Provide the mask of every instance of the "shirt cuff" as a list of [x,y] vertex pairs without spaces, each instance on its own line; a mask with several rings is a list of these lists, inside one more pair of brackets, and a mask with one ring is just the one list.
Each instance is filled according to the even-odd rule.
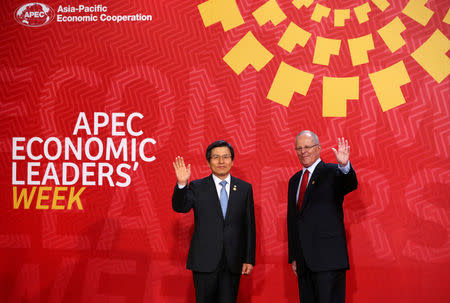
[[347,174],[350,170],[350,162],[349,160],[346,166],[342,166],[338,165],[338,167],[342,173]]

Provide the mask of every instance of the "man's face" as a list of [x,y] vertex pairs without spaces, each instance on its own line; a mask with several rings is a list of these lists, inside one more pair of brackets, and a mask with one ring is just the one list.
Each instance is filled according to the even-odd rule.
[[208,165],[212,171],[212,173],[221,179],[225,179],[229,173],[233,164],[233,161],[231,157],[231,153],[229,147],[217,147],[212,149],[211,153],[211,157],[208,163]]
[[307,168],[313,164],[320,156],[321,146],[316,144],[313,139],[309,134],[304,134],[297,138],[296,143],[296,149],[297,155],[302,165]]

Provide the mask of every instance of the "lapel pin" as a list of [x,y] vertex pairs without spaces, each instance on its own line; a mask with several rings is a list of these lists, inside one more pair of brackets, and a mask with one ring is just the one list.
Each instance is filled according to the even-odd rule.
[[315,184],[315,181],[313,179],[312,184]]
[[233,187],[233,191],[237,191],[237,188],[235,184]]

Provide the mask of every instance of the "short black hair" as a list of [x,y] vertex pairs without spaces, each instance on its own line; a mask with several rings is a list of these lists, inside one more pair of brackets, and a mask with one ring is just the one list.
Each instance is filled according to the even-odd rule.
[[231,153],[231,157],[233,161],[234,159],[234,150],[232,146],[227,142],[223,140],[217,140],[209,145],[206,150],[206,158],[208,162],[209,162],[211,158],[211,154],[212,150],[213,149],[217,147],[228,147]]

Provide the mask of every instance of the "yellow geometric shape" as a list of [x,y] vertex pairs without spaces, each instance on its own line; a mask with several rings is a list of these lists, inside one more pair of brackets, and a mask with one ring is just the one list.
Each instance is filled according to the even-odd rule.
[[284,49],[289,52],[293,52],[292,51],[297,43],[299,45],[303,47],[304,47],[311,36],[311,33],[308,32],[297,26],[295,23],[291,22],[282,36],[278,44],[278,45]]
[[390,6],[390,3],[386,0],[371,0],[383,13],[385,9]]
[[369,77],[383,111],[384,112],[405,103],[406,102],[403,95],[400,87],[410,82],[411,82],[403,61],[399,61],[399,62],[385,69],[369,74]]
[[449,75],[450,71],[450,59],[446,54],[450,49],[450,41],[438,28],[426,42],[425,42],[417,49],[411,55],[425,70],[428,73],[439,83],[440,83]]
[[368,2],[354,8],[354,11],[358,20],[359,24],[361,24],[369,20],[368,14],[371,10],[371,8]]
[[391,22],[387,24],[383,27],[378,30],[379,34],[390,50],[393,53],[402,47],[406,43],[400,34],[407,29],[406,28],[398,16],[391,21]]
[[325,6],[318,4],[316,4],[315,8],[311,17],[311,20],[315,21],[320,23],[322,18],[325,17],[325,18],[328,17],[329,13],[330,13],[331,9]]
[[369,61],[367,52],[374,49],[374,45],[373,41],[372,34],[367,35],[352,39],[349,39],[348,42],[352,62],[353,66],[355,66],[368,63]]
[[333,54],[334,55],[339,55],[341,40],[333,39],[326,38],[318,36],[316,42],[315,50],[313,59],[313,63],[316,64],[325,65],[329,65],[330,56]]
[[282,61],[275,76],[272,84],[267,96],[269,100],[276,102],[287,107],[288,107],[291,100],[293,96],[294,92],[296,92],[305,96],[313,79],[314,75],[295,68],[283,62]]
[[262,26],[268,22],[271,21],[275,27],[277,25],[285,19],[286,19],[286,16],[279,6],[275,0],[270,0],[264,4],[257,9],[253,13],[254,18],[255,18],[260,26]]
[[248,65],[251,65],[258,71],[264,67],[273,57],[273,56],[254,36],[251,32],[248,32],[222,59],[232,68],[235,73],[239,75]]
[[450,8],[449,8],[446,15],[443,20],[444,23],[450,24]]
[[293,3],[292,4],[298,9],[299,9],[304,6],[308,8],[313,2],[315,0],[295,0],[291,2]]
[[207,27],[220,21],[225,32],[245,23],[241,15],[238,7],[235,0],[209,0],[205,2],[198,5],[198,9],[204,24],[206,28]]
[[345,20],[349,19],[350,17],[350,10],[348,9],[335,9],[334,12],[334,26],[337,27],[341,27],[345,26]]
[[426,25],[434,13],[433,11],[426,7],[425,8],[425,4],[429,1],[427,0],[410,0],[403,10],[402,9],[402,13],[424,26]]
[[354,100],[359,99],[359,77],[347,77],[339,78],[327,77],[323,77],[323,117],[343,117],[347,116],[347,100]]

